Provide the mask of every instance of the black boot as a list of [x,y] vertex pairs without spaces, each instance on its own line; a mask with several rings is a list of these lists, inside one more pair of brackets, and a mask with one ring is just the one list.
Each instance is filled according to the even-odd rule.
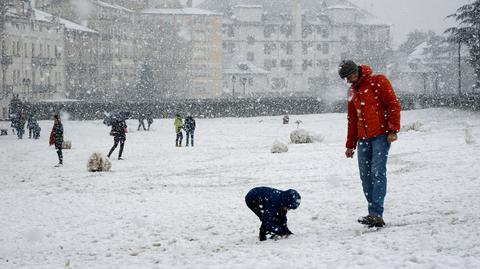
[[259,240],[261,241],[265,241],[267,239],[266,236],[267,232],[263,224],[260,226],[259,233]]
[[379,227],[384,227],[385,225],[385,223],[382,217],[378,216],[370,215],[362,217],[361,216],[358,220],[358,222],[364,225],[368,226],[368,228]]

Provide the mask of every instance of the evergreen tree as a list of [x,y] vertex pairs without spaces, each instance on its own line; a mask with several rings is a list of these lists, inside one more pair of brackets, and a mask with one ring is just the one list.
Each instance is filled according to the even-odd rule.
[[470,56],[468,61],[474,69],[477,83],[476,87],[480,87],[480,0],[476,0],[471,3],[463,6],[457,9],[456,13],[447,17],[455,18],[459,24],[458,27],[453,27],[446,30],[449,35],[449,41],[465,45],[469,48]]

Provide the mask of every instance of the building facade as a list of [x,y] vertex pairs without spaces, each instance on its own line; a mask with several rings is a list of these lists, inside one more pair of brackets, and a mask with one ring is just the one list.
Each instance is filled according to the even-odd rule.
[[10,100],[15,96],[26,102],[34,102],[44,100],[57,100],[65,98],[65,66],[62,52],[64,47],[64,25],[54,20],[50,21],[44,20],[35,13],[28,1],[13,1],[5,15],[4,31],[1,43],[1,64],[0,87],[1,91],[0,110],[0,116],[4,119],[8,118]]
[[227,4],[217,0],[206,0],[199,7],[215,10],[224,13],[223,32],[223,48],[225,61],[224,65],[231,65],[228,61],[240,59],[262,68],[269,72],[268,78],[270,86],[265,94],[274,95],[312,95],[328,98],[335,94],[344,96],[344,91],[337,90],[344,87],[338,79],[337,67],[341,60],[349,58],[361,63],[371,64],[377,71],[384,72],[390,48],[390,26],[380,21],[366,11],[360,9],[347,1],[321,1],[315,2],[302,0],[290,1],[250,1],[233,0]]

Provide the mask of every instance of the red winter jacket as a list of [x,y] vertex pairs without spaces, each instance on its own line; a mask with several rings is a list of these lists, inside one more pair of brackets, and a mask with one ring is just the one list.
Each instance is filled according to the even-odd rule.
[[401,109],[400,104],[388,79],[383,74],[372,74],[372,69],[366,65],[361,65],[361,75],[358,81],[352,85],[349,91],[348,102],[348,132],[346,146],[348,148],[354,149],[358,140],[374,137],[391,132],[398,132],[400,129],[400,113]]

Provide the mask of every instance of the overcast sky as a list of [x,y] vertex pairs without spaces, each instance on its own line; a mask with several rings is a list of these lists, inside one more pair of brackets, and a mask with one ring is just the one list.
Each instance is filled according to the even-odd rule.
[[445,17],[455,12],[462,5],[472,2],[472,0],[349,0],[353,3],[369,11],[387,22],[392,24],[392,32],[393,44],[395,48],[400,44],[405,41],[407,34],[417,29],[422,30],[432,30],[438,33],[443,33],[444,30],[454,25],[455,21],[451,19],[445,21]]
[[[405,41],[407,34],[417,29],[422,30],[432,30],[438,33],[443,33],[444,30],[450,27],[454,24],[454,20],[445,20],[445,17],[455,12],[457,8],[467,3],[473,2],[470,0],[349,0],[353,3],[363,8],[368,10],[384,21],[392,24],[392,35],[394,48]],[[204,0],[194,0],[194,5],[202,2]]]

